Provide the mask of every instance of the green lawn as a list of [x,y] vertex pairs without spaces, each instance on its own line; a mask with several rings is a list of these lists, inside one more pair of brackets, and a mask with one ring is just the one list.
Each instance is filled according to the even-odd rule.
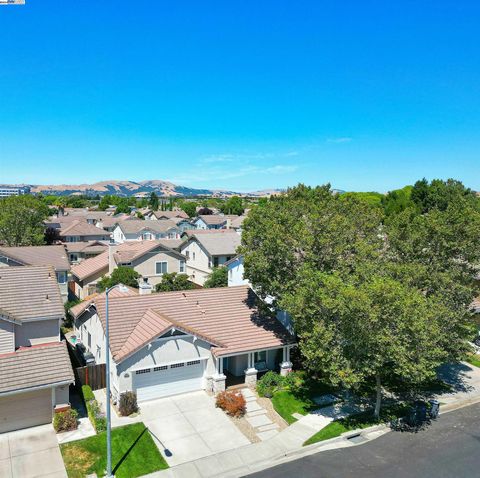
[[286,390],[275,392],[272,398],[272,403],[277,413],[289,424],[291,424],[297,421],[291,414],[298,413],[305,416],[309,411],[320,408],[312,399],[316,397],[333,392],[333,389],[324,383],[307,379],[301,389],[294,394],[290,391]]
[[[168,465],[160,453],[151,436],[142,422],[112,429],[112,470],[116,478],[133,478],[160,470],[168,468]],[[95,472],[99,477],[104,476],[106,467],[106,431],[95,436],[61,445],[60,448],[69,478],[83,478],[88,474]]]
[[466,361],[472,365],[478,367],[480,367],[480,358],[479,356],[475,354],[471,354],[466,357]]
[[346,432],[349,431],[362,428],[366,428],[374,425],[378,423],[373,417],[372,412],[363,413],[338,420],[332,422],[304,442],[304,446],[312,444],[321,441],[337,437]]

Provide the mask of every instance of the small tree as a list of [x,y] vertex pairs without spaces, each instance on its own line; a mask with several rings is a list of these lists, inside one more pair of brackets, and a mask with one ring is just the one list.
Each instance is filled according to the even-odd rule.
[[238,196],[233,196],[224,202],[221,207],[221,211],[225,214],[239,215],[243,214],[244,208],[242,199]]
[[196,210],[197,204],[194,202],[183,202],[181,205],[181,209],[190,217],[194,217],[196,214]]
[[206,207],[202,207],[198,212],[198,215],[212,215],[213,213],[213,212],[210,208]]
[[188,280],[188,276],[185,274],[178,274],[174,272],[172,273],[167,273],[163,274],[162,279],[160,283],[156,285],[156,291],[159,292],[177,291],[182,290],[188,290],[194,288],[194,284]]
[[209,288],[228,287],[228,269],[222,266],[220,267],[215,267],[209,275],[207,279],[204,284],[204,288]]
[[99,290],[103,291],[108,288],[112,287],[117,284],[121,284],[135,288],[138,288],[138,279],[140,278],[140,274],[130,267],[120,266],[113,271],[110,277],[105,276],[99,281],[98,286]]
[[43,222],[48,216],[50,212],[48,208],[44,202],[30,195],[23,195],[19,196],[13,196],[0,200],[0,243],[4,243],[8,246],[27,246],[44,244],[44,235],[45,227]]

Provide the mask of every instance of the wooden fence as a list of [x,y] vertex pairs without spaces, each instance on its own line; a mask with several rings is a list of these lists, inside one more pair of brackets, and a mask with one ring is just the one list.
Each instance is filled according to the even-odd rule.
[[106,364],[98,364],[96,365],[89,365],[82,367],[78,367],[74,369],[76,383],[80,386],[84,385],[88,385],[94,390],[102,389],[106,387]]

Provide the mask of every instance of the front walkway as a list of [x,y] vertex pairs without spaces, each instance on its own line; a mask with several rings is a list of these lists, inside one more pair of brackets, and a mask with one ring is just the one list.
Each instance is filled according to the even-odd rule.
[[[140,403],[140,413],[134,418],[116,416],[116,411],[112,408],[112,423],[114,427],[142,421],[149,430],[162,454],[170,466],[180,465],[187,462],[200,459],[230,450],[234,450],[251,443],[239,430],[223,411],[215,407],[215,399],[203,391],[199,391]],[[105,405],[105,391],[95,391],[96,398],[102,400],[102,409]],[[172,456],[167,456],[166,449],[170,452]]]
[[0,477],[5,478],[67,478],[67,475],[53,426],[50,424],[7,433],[0,435]]

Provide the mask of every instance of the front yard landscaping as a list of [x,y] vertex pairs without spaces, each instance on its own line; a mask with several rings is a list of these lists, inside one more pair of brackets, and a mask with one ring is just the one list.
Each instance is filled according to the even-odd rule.
[[314,400],[326,394],[331,394],[335,391],[332,387],[320,381],[307,377],[305,373],[301,371],[291,373],[285,377],[281,377],[273,372],[270,372],[260,379],[256,389],[260,395],[271,396],[272,403],[275,410],[289,425],[298,420],[292,415],[296,413],[306,415],[311,411],[330,404],[326,403],[320,404]]
[[[168,468],[168,464],[161,455],[148,430],[142,422],[112,429],[112,470],[116,478],[134,478]],[[106,467],[106,431],[91,437],[60,445],[62,455],[69,478],[83,478],[89,474],[96,473],[99,477],[104,476]]]

